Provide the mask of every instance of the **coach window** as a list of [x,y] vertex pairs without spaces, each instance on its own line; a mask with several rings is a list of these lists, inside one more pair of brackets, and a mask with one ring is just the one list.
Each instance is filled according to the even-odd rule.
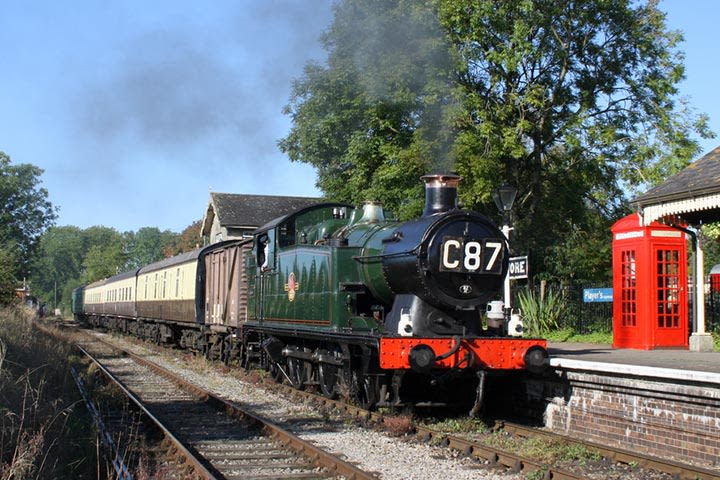
[[180,275],[180,268],[177,268],[176,273],[176,282],[175,297],[178,298],[179,296]]
[[155,299],[159,298],[157,297],[158,289],[158,273],[156,273],[154,277],[154,293],[153,298]]
[[165,271],[164,273],[163,271],[163,276],[162,293],[162,297],[163,299],[166,298],[166,294],[167,276],[167,271]]

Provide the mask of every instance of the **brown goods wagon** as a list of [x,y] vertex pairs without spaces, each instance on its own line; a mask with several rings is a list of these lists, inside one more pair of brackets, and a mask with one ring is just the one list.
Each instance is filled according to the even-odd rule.
[[246,259],[251,255],[252,239],[242,241],[230,241],[213,245],[203,251],[204,281],[205,287],[204,298],[205,324],[236,327],[246,321],[248,304],[247,272],[245,266]]

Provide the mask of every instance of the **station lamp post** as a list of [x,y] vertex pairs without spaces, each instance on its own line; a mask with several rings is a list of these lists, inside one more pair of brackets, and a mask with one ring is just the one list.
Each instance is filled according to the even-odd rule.
[[[514,187],[505,184],[492,194],[493,198],[498,209],[502,216],[502,232],[509,243],[509,236],[512,229],[510,225],[510,213],[518,190]],[[511,306],[511,302],[509,269],[505,276],[504,285],[504,307],[507,313]]]

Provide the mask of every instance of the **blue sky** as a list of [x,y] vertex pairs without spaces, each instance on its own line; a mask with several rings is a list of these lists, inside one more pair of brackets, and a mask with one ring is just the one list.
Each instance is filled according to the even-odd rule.
[[[206,2],[184,0],[124,1],[76,0],[72,2],[5,0],[0,4],[0,148],[16,163],[33,163],[45,170],[42,180],[53,204],[59,207],[58,225],[106,225],[124,231],[150,226],[179,231],[202,217],[211,190],[216,192],[316,196],[314,169],[291,162],[276,148],[276,141],[288,133],[291,120],[281,112],[290,95],[292,80],[300,76],[307,60],[325,58],[318,39],[331,20],[331,0],[217,0]],[[720,134],[720,105],[716,91],[720,70],[714,50],[717,45],[715,20],[720,17],[720,1],[661,0],[660,8],[668,12],[668,27],[684,31],[687,79],[681,84],[681,93],[698,112],[708,113],[712,130]],[[720,138],[701,142],[703,154],[720,145]]]

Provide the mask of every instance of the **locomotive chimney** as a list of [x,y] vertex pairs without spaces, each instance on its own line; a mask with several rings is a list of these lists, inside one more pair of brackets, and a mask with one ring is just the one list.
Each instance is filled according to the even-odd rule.
[[463,178],[455,174],[433,174],[420,177],[425,183],[425,206],[423,216],[427,216],[455,209],[457,208],[457,186]]

